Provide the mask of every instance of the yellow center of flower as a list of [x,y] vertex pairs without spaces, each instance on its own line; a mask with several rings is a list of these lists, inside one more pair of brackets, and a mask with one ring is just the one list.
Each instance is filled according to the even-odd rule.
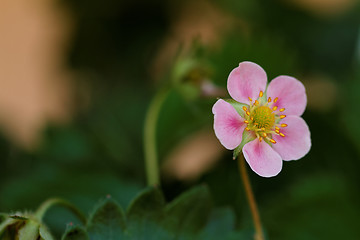
[[285,134],[283,134],[280,130],[288,125],[284,123],[281,124],[279,123],[280,119],[284,119],[287,116],[280,114],[286,109],[284,108],[278,109],[277,103],[278,99],[277,96],[273,101],[270,97],[266,100],[262,91],[260,91],[258,100],[253,101],[249,96],[249,109],[245,105],[243,108],[245,115],[245,121],[244,121],[247,125],[245,130],[253,132],[260,142],[264,140],[269,143],[275,144],[277,142],[271,137],[274,135],[278,135],[285,138]]
[[253,124],[258,127],[256,128],[262,129],[260,128],[265,128],[265,130],[272,130],[270,129],[274,126],[275,120],[275,115],[273,112],[273,110],[266,106],[261,106],[256,108],[255,108],[253,112],[250,116],[251,117],[253,117]]

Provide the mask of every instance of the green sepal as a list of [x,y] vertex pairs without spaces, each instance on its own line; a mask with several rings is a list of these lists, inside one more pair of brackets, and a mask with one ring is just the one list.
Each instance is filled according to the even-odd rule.
[[63,235],[61,239],[62,240],[88,240],[89,238],[88,234],[87,233],[82,227],[78,226],[68,226],[65,233]]
[[231,99],[222,99],[225,101],[231,104],[237,112],[241,117],[245,118],[245,113],[243,109],[243,106],[249,107],[248,104],[241,103],[236,101],[237,100]]
[[39,234],[41,238],[41,239],[48,240],[54,240],[54,238],[50,232],[46,225],[42,224],[41,224],[39,228]]
[[95,208],[94,213],[90,217],[87,227],[88,233],[90,238],[95,240],[102,239],[110,240],[117,239],[125,239],[125,234],[126,226],[124,214],[122,209],[114,199],[108,198],[102,202]]
[[30,219],[28,217],[16,215],[11,215],[8,217],[16,220],[23,220],[24,221]]
[[1,215],[0,228],[0,237],[1,237],[4,231],[11,225],[15,224],[17,221],[14,219],[5,214],[1,214],[0,217]]
[[241,152],[244,146],[244,145],[253,140],[256,138],[251,132],[244,130],[243,134],[242,135],[242,141],[239,146],[234,149],[233,154],[233,159],[235,160]]
[[39,228],[40,224],[37,222],[31,219],[25,221],[25,225],[18,231],[18,239],[21,240],[37,240],[39,237]]
[[[1,214],[0,229],[0,239],[6,239],[4,240],[11,239],[9,240],[16,239],[29,239],[24,237],[24,232],[28,233],[31,237],[34,234],[29,234],[32,232],[31,230],[31,226],[26,226],[26,224],[31,220],[27,217],[26,217],[21,213],[17,213],[15,214],[10,214],[12,215],[5,214]],[[22,232],[21,237],[22,238],[19,238],[20,232],[21,231]],[[37,238],[32,238],[35,239]]]

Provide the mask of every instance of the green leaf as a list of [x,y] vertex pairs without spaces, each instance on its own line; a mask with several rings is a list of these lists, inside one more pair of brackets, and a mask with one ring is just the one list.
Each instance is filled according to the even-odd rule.
[[69,226],[66,230],[62,237],[62,240],[88,240],[89,238],[88,234],[87,233],[82,227],[76,226]]
[[203,185],[203,186],[196,187],[184,193],[167,205],[165,211],[166,215],[166,227],[176,233],[177,239],[180,239],[188,236],[193,233],[200,231],[202,227],[206,224],[212,205],[209,192],[208,187]]
[[[358,239],[360,235],[358,219],[359,214],[358,199],[352,194],[358,190],[358,186],[350,183],[344,175],[337,172],[331,173],[327,172],[325,173],[318,173],[306,174],[306,177],[297,179],[289,184],[288,188],[273,196],[268,203],[263,209],[262,216],[269,232],[269,236],[271,236],[275,239],[283,240],[290,239],[294,240],[339,239]],[[287,199],[280,206],[276,205],[284,199]],[[300,225],[302,230],[298,231]],[[272,221],[277,218],[276,222]]]
[[156,221],[155,219],[151,219],[151,218],[146,217],[144,218],[139,218],[130,220],[128,226],[128,234],[126,239],[144,239],[148,240],[167,239],[167,240],[174,239],[175,235],[174,233],[166,229],[163,225],[162,221]]
[[163,195],[161,191],[157,188],[153,187],[149,187],[143,191],[131,202],[127,212],[128,219],[130,219],[140,217],[140,218],[145,216],[143,215],[150,215],[153,213],[161,212],[165,206],[165,200]]
[[141,239],[152,240],[164,239],[169,240],[192,239],[230,239],[227,237],[241,236],[234,231],[235,223],[235,215],[231,209],[225,208],[212,211],[212,205],[209,191],[207,187],[203,185],[191,189],[178,197],[166,205],[164,197],[159,188],[150,187],[139,193],[133,200],[127,210],[126,221],[123,213],[119,205],[112,199],[107,199],[98,205],[88,221],[87,232],[82,227],[71,227],[67,229],[61,240],[81,240],[85,239],[98,240],[126,239],[127,240]]
[[219,208],[221,209],[216,209],[211,212],[210,218],[207,224],[203,230],[199,235],[197,239],[212,240],[223,239],[227,236],[233,231],[234,231],[235,225],[235,215],[232,209],[228,208]]
[[96,208],[94,212],[90,217],[87,228],[89,236],[93,240],[98,240],[102,239],[106,240],[119,239],[124,239],[124,233],[126,228],[124,215],[123,211],[116,201],[110,199],[106,199]]
[[154,239],[152,240],[161,239],[172,239],[174,236],[174,234],[166,230],[163,225],[164,218],[164,214],[165,200],[161,191],[157,188],[148,188],[140,193],[132,202],[129,207],[127,212],[128,224],[128,229],[129,239],[148,239],[146,240]]
[[[233,232],[226,236],[228,237],[224,238],[227,240],[254,240],[254,234],[255,234],[253,230],[247,229],[246,230],[236,231]],[[265,239],[267,239],[266,236]]]

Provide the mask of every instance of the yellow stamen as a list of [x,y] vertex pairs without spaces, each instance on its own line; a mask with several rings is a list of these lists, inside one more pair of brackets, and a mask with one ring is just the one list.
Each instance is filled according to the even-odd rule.
[[263,95],[263,91],[260,91],[259,96],[260,97],[264,96]]
[[275,130],[276,133],[279,134],[280,134],[280,131],[279,130]]
[[247,126],[245,129],[246,131],[250,131],[250,130]]
[[255,106],[259,105],[259,101],[257,100],[256,99],[254,104],[257,105]]
[[270,142],[274,144],[277,142],[273,139],[270,139]]
[[282,126],[280,127],[287,127],[288,125],[284,123],[280,125]]
[[244,123],[248,124],[250,122],[247,120],[245,120]]
[[273,109],[273,111],[276,111],[278,107],[276,106],[274,106]]
[[278,97],[277,96],[274,100],[274,104],[275,103],[278,101]]
[[259,130],[264,131],[265,131],[265,128],[262,128]]
[[245,106],[242,107],[245,112],[247,111],[247,107]]
[[250,116],[250,112],[248,111],[246,111],[246,113],[249,117]]
[[286,117],[286,115],[280,115],[280,119],[282,119]]
[[286,136],[282,133],[279,133],[280,136],[284,137]]
[[264,137],[265,137],[266,139],[267,135],[264,131],[263,136]]
[[253,121],[255,119],[252,117],[250,117],[250,120]]
[[262,137],[259,137],[259,138],[260,143],[263,139]]
[[272,101],[270,96],[268,99],[269,104],[271,101]]
[[251,103],[252,101],[252,100],[249,96],[248,98]]
[[284,108],[279,109],[280,112],[282,112],[286,109]]
[[279,127],[275,127],[275,130],[280,130],[280,128]]

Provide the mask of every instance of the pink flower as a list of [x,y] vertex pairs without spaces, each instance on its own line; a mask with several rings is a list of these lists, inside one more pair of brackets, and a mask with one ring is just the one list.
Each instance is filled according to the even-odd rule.
[[300,117],[303,113],[305,109],[307,100],[304,86],[301,82],[294,78],[289,76],[279,76],[274,79],[267,85],[267,77],[265,71],[257,64],[250,62],[242,62],[229,75],[227,84],[227,88],[230,95],[234,100],[225,100],[219,99],[214,105],[212,110],[214,115],[214,129],[217,137],[225,148],[233,150],[238,153],[242,150],[245,158],[251,169],[259,175],[265,177],[270,177],[275,176],[282,170],[282,160],[288,161],[300,159],[309,152],[311,146],[310,131],[305,121]]

